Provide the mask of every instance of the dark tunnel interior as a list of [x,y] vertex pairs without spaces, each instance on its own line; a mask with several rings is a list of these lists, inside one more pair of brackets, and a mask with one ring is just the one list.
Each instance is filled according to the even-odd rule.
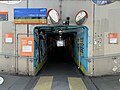
[[[51,35],[47,38],[52,38],[52,39],[55,44],[53,48],[52,46],[52,50],[48,53],[48,59],[46,63],[41,72],[41,75],[45,75],[58,76],[68,77],[69,76],[80,76],[81,74],[79,69],[78,71],[78,68],[74,61],[71,53],[73,53],[73,50],[69,48],[73,46],[74,38],[74,34],[72,33],[73,34],[66,33],[68,34],[63,34],[61,39],[60,37],[59,39],[59,36],[57,34]],[[65,45],[63,46],[58,47],[56,44],[57,39],[58,40],[63,40],[65,41]]]

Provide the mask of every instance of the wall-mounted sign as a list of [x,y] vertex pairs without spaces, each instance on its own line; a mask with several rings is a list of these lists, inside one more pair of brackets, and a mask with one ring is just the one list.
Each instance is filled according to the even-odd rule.
[[0,12],[0,21],[8,21],[8,12]]
[[23,37],[23,39],[22,37],[20,41],[21,43],[21,56],[32,56],[33,58],[34,54],[34,38],[32,37]]
[[108,43],[111,44],[118,44],[118,33],[109,33],[108,36]]
[[21,2],[23,0],[0,0],[0,3],[11,4],[16,4]]
[[14,41],[14,37],[13,33],[6,33],[4,36],[4,42],[7,43],[13,43]]
[[57,40],[57,47],[61,47],[65,46],[65,41],[63,40]]
[[15,9],[14,10],[14,23],[17,24],[47,24],[47,9],[45,8],[17,8]]

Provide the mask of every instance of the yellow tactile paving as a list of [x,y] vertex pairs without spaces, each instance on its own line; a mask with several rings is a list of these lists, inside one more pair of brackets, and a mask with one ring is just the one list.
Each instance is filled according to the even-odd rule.
[[81,78],[69,77],[68,78],[69,86],[70,90],[87,90],[87,89],[84,83]]
[[33,90],[51,90],[51,88],[53,80],[53,76],[41,76]]

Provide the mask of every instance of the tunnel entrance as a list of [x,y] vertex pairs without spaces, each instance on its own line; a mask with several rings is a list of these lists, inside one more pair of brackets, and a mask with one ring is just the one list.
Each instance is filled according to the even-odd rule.
[[55,76],[59,75],[66,76],[78,75],[78,73],[76,73],[77,67],[76,69],[75,63],[73,59],[73,55],[72,57],[73,52],[73,48],[72,48],[74,43],[74,39],[75,33],[61,33],[63,34],[55,33],[51,33],[53,34],[48,34],[47,37],[47,42],[48,48],[52,42],[51,50],[50,50],[47,55],[48,59],[44,68],[41,73],[43,75],[50,75]]
[[80,75],[76,71],[77,69],[75,65],[75,62],[78,67],[83,68],[82,70],[87,70],[88,65],[87,64],[87,60],[84,60],[85,57],[86,59],[88,55],[87,52],[88,45],[87,32],[88,32],[86,27],[67,26],[66,26],[44,26],[40,27],[36,27],[34,30],[34,37],[35,45],[34,43],[35,48],[34,55],[34,67],[36,68],[35,72],[37,73],[42,67],[45,63],[45,66],[42,72],[45,72],[41,74],[48,75],[49,73],[55,75],[55,74],[58,75],[60,74],[64,76],[65,75]]

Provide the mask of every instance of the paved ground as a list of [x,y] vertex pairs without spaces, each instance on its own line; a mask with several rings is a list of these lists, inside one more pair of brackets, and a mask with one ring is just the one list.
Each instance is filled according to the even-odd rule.
[[0,85],[0,90],[24,90],[26,86],[31,79],[31,77],[23,76],[18,76],[10,75],[0,74],[0,76],[4,78],[4,81],[2,85]]
[[[83,84],[81,79],[82,79],[81,77],[82,75],[75,65],[75,64],[71,58],[67,56],[70,56],[65,52],[66,51],[62,49],[64,48],[58,48],[60,49],[55,49],[55,54],[53,51],[53,56],[52,54],[50,58],[49,56],[49,61],[48,59],[47,63],[43,69],[40,73],[41,78],[42,77],[47,76],[45,77],[50,77],[51,75],[52,80],[47,80],[52,82],[47,86],[51,85],[51,90],[70,90],[70,86],[73,87],[73,82],[77,79],[78,81],[76,82],[81,82],[81,84]],[[76,85],[77,88],[79,88],[79,85]],[[63,50],[64,52],[64,53],[62,52]],[[46,85],[45,83],[44,85]],[[39,88],[39,85],[38,86]]]
[[91,79],[94,83],[98,90],[120,90],[120,83],[119,78],[120,80],[120,75],[118,76],[107,76],[101,77],[91,78]]
[[[22,76],[18,76],[10,75],[0,74],[4,79],[5,80],[3,84],[1,85],[0,86],[0,90],[40,90],[42,89],[40,89],[41,87],[39,87],[39,89],[34,88],[39,86],[43,85],[41,86],[44,88],[43,86],[46,85],[44,82],[47,82],[47,84],[46,88],[44,89],[41,90],[44,90],[79,90],[79,89],[77,88],[82,88],[84,89],[80,89],[81,90],[120,90],[120,84],[119,80],[120,76],[111,76],[97,77],[91,78],[91,80],[89,78],[85,77],[76,77],[62,78],[62,79],[60,78],[64,76],[55,76],[57,77],[49,76],[41,76],[41,78],[37,77]],[[93,83],[91,82],[92,79]],[[40,83],[37,82],[41,81]],[[95,86],[92,85],[96,84],[95,85]],[[48,89],[47,87],[48,87],[50,88]],[[76,88],[74,87],[78,87]],[[42,84],[41,83],[42,81]]]

